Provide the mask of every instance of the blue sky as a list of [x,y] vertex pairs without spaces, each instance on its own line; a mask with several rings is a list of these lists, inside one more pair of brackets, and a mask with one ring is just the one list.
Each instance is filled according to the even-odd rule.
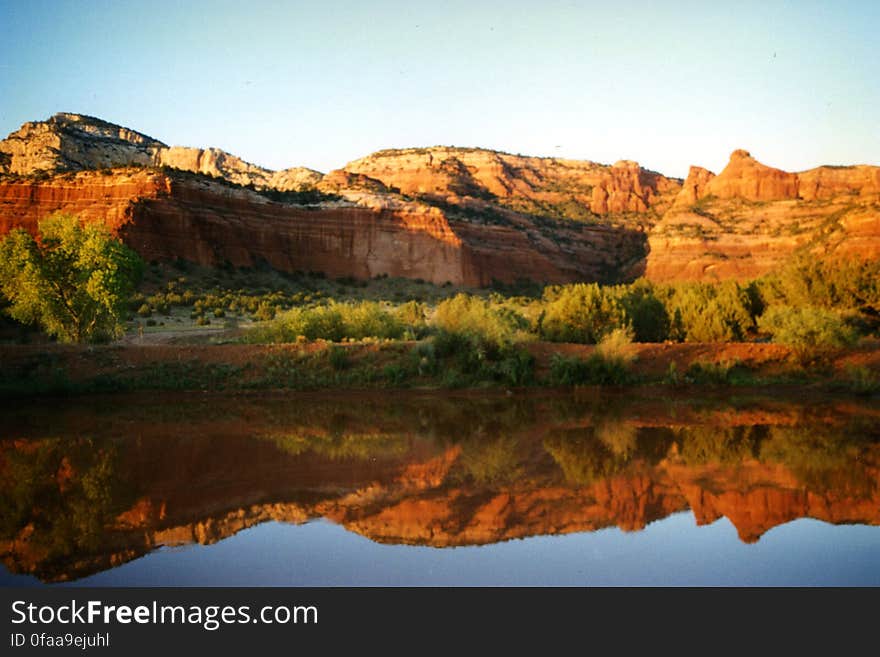
[[823,164],[880,163],[880,2],[535,2],[415,2],[160,2],[0,1],[0,133],[7,134],[26,121],[44,119],[60,110],[90,114],[139,130],[171,144],[222,148],[270,169],[302,165],[326,171],[381,148],[442,144],[487,147],[517,153],[589,159],[601,162],[630,159],[669,175],[685,176],[690,163],[720,171],[732,150],[741,146],[766,163],[795,171]]

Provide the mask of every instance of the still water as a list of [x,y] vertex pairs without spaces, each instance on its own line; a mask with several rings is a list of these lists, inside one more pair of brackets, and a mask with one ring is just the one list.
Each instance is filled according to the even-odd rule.
[[632,393],[436,394],[114,396],[4,405],[0,452],[0,585],[341,585],[525,585],[880,586],[880,402],[853,398],[713,395],[689,398],[663,391]]

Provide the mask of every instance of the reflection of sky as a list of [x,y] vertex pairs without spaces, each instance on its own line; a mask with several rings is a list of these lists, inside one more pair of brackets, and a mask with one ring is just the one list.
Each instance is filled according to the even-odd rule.
[[[614,529],[560,536],[522,539],[487,546],[446,549],[378,544],[323,520],[299,526],[268,522],[213,545],[159,550],[143,558],[81,580],[75,584],[98,586],[203,586],[207,585],[278,586],[534,585],[575,586],[779,586],[880,585],[880,528],[856,525],[836,526],[804,518],[770,530],[756,544],[741,543],[733,526],[725,518],[705,527],[696,527],[691,512],[682,512],[652,524],[642,531],[627,533]],[[34,579],[5,573],[0,574],[2,585],[28,585]]]

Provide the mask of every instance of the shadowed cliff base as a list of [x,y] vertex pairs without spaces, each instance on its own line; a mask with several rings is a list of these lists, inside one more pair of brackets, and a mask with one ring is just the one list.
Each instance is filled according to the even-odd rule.
[[0,553],[10,571],[33,574],[47,581],[65,581],[119,565],[162,546],[212,543],[269,520],[299,523],[323,517],[376,541],[437,547],[484,544],[531,536],[588,532],[612,526],[636,532],[651,522],[690,508],[698,525],[727,517],[749,544],[773,527],[806,516],[832,523],[880,524],[880,410],[875,403],[831,399],[717,395],[658,398],[593,392],[520,396],[399,394],[393,402],[374,396],[175,396],[174,400],[129,396],[55,405],[49,415],[41,405],[19,404],[4,410],[5,424],[0,450],[3,523]]

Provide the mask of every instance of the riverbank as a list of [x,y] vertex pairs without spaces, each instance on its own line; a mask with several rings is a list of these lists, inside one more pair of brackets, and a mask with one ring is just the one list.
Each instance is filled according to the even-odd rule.
[[[94,346],[48,345],[0,345],[0,394],[5,397],[147,390],[315,390],[505,388],[600,384],[635,385],[795,386],[829,388],[862,394],[876,394],[880,389],[880,340],[868,340],[823,362],[804,365],[785,346],[766,343],[686,343],[632,344],[626,362],[616,362],[613,378],[580,366],[598,358],[594,345],[527,342],[503,360],[480,362],[481,354],[466,361],[455,354],[439,357],[430,341],[368,341],[353,343],[330,343],[321,340],[294,344],[119,344]],[[582,373],[572,380],[570,372]]]

